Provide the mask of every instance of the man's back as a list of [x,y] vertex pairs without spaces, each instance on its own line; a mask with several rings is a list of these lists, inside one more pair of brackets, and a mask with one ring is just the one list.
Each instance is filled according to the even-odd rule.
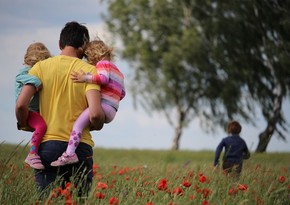
[[[47,189],[49,185],[57,180],[63,182],[63,185],[71,180],[74,174],[79,179],[73,181],[79,197],[87,196],[91,187],[93,176],[91,171],[93,167],[93,142],[89,133],[88,129],[84,130],[81,142],[76,150],[79,162],[68,166],[63,166],[59,168],[52,167],[51,163],[64,153],[68,144],[69,136],[74,122],[82,111],[89,105],[89,115],[87,121],[89,121],[92,130],[99,130],[103,127],[104,119],[104,115],[101,105],[101,97],[98,85],[80,84],[74,84],[70,78],[71,70],[78,71],[82,69],[86,72],[96,73],[94,66],[90,66],[81,60],[84,54],[83,49],[89,41],[89,35],[88,30],[85,26],[73,21],[65,24],[61,31],[58,44],[62,54],[37,64],[31,69],[29,73],[39,78],[43,86],[40,92],[40,108],[41,114],[47,124],[47,132],[39,147],[38,154],[45,169],[35,172],[35,178],[37,189],[44,196],[49,193],[50,189]],[[27,122],[29,112],[28,107],[30,100],[37,90],[33,85],[29,84],[23,87],[16,103],[15,110],[16,117],[20,128],[27,128],[31,130]],[[78,171],[77,176],[75,171]]]
[[[88,106],[85,93],[89,90],[99,90],[100,88],[98,85],[82,83],[78,84],[72,82],[70,75],[71,71],[77,71],[84,70],[85,72],[96,73],[95,67],[88,64],[78,58],[60,55],[48,59],[37,64],[31,69],[29,73],[39,78],[44,88],[40,92],[40,112],[47,124],[48,129],[42,141],[53,140],[68,141],[73,124],[82,111]],[[81,141],[93,146],[94,145],[88,128],[83,132]]]

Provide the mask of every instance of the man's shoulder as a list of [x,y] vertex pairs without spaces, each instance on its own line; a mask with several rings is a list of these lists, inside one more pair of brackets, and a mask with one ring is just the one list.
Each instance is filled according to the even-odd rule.
[[79,68],[83,70],[83,71],[87,73],[87,72],[92,73],[97,73],[96,67],[93,65],[92,65],[81,59],[79,59],[78,62],[80,65],[80,67]]
[[61,62],[59,61],[67,62],[63,64],[69,64],[75,66],[75,68],[85,70],[95,70],[95,66],[94,66],[79,58],[74,57],[70,56],[62,55],[57,55],[59,56],[55,56],[45,60],[47,60],[47,62],[52,61],[56,61]]

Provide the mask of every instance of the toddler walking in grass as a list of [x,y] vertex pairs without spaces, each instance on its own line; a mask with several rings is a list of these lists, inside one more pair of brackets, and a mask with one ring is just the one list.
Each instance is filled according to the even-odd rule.
[[[108,47],[103,41],[99,40],[90,41],[85,48],[84,54],[86,59],[88,63],[92,65],[96,65],[96,68],[99,74],[93,75],[89,73],[84,73],[82,70],[80,73],[76,72],[71,72],[71,79],[76,83],[95,83],[101,85],[101,103],[105,116],[105,123],[110,123],[114,119],[119,107],[119,103],[125,96],[124,79],[123,75],[116,65],[112,63],[113,57],[113,49]],[[74,125],[71,133],[70,138],[66,151],[55,161],[51,163],[51,166],[63,166],[69,164],[77,163],[79,161],[77,156],[75,152],[81,140],[82,130],[87,126],[89,126],[89,108],[83,111],[76,121]]]
[[[27,123],[27,127],[21,127],[17,126],[19,130],[34,131],[31,139],[30,148],[29,152],[25,160],[26,163],[35,169],[45,169],[38,154],[39,146],[44,135],[47,129],[46,124],[42,117],[39,113],[39,97],[37,91],[30,102],[29,107],[29,111]],[[50,52],[43,43],[37,42],[29,45],[29,46],[24,57],[24,63],[25,67],[20,70],[16,76],[15,93],[17,102],[19,95],[26,95],[21,92],[24,85],[30,85],[35,87],[38,92],[41,87],[41,83],[39,79],[33,76],[28,74],[28,72],[32,67],[34,65],[40,61],[51,57]]]
[[242,170],[243,162],[244,159],[249,159],[250,157],[250,153],[247,146],[246,142],[240,137],[240,133],[242,129],[242,128],[239,122],[235,121],[232,121],[228,123],[227,128],[228,136],[222,139],[222,140],[218,145],[216,149],[214,161],[214,165],[216,168],[219,164],[219,161],[220,155],[224,147],[224,149],[225,149],[222,161],[222,168],[225,172],[229,173],[233,173],[235,180],[239,178]]

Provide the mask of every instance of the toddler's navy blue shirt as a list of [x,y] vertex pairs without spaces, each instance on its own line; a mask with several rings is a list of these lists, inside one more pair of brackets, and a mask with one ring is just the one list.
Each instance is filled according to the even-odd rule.
[[227,160],[225,161],[236,163],[241,163],[245,156],[249,155],[248,147],[247,146],[245,141],[238,135],[232,135],[234,136],[229,136],[222,139],[222,140],[219,144],[216,149],[214,163],[215,166],[218,165],[219,157],[224,147],[225,149],[224,155],[223,157],[223,161]]

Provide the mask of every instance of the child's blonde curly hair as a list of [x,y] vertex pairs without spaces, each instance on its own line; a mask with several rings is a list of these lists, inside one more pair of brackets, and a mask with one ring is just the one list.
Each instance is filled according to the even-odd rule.
[[102,60],[105,60],[112,61],[114,56],[112,52],[113,52],[113,48],[108,47],[102,40],[96,39],[98,40],[94,40],[88,43],[85,48],[84,55],[87,60],[88,63],[92,65],[96,65],[96,63]]
[[46,46],[42,43],[41,42],[38,42],[30,44],[28,48],[27,49],[26,53],[24,57],[24,64],[29,66],[31,67],[38,62],[42,60],[44,60],[50,57],[51,57],[51,55],[49,51]]

